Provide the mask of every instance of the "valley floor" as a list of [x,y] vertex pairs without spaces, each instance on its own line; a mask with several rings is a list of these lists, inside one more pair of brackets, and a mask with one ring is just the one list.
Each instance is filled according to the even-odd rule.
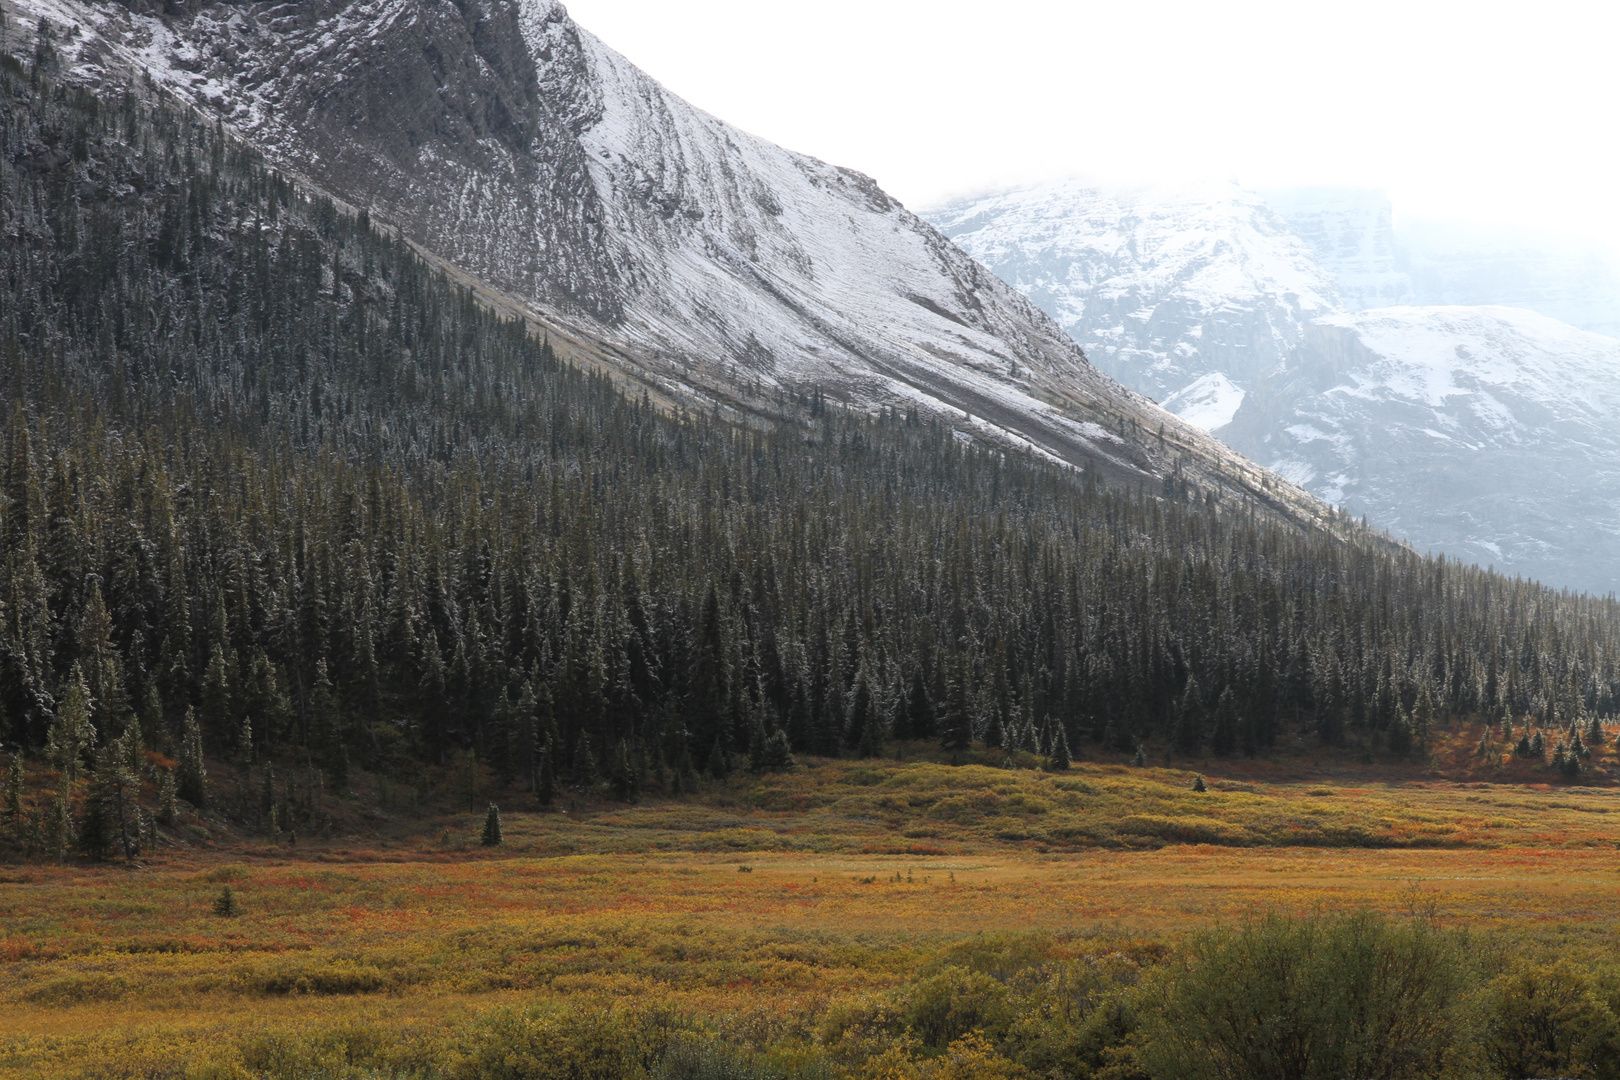
[[[812,1029],[835,1003],[901,985],[953,952],[981,946],[1067,958],[1116,953],[1144,965],[1167,954],[1186,931],[1263,912],[1368,909],[1466,927],[1558,953],[1604,951],[1620,920],[1620,799],[1613,789],[1408,777],[1307,759],[1211,767],[1207,793],[1191,792],[1185,770],[1082,761],[1066,773],[919,762],[817,762],[788,776],[735,777],[696,796],[623,808],[584,799],[543,812],[508,809],[500,848],[477,845],[483,815],[469,811],[412,821],[374,805],[375,834],[283,845],[245,837],[165,849],[144,866],[15,864],[0,877],[0,1075],[239,1076],[244,1060],[261,1076],[274,1046],[364,1038],[437,1059],[450,1055],[474,1018],[504,1005],[556,998],[646,1003],[727,1024]],[[225,918],[213,906],[227,885],[241,910]],[[1178,831],[1224,843],[1173,842]]]

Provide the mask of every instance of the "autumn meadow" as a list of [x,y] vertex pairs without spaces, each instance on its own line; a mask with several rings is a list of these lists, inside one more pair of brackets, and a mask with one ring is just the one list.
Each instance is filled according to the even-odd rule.
[[[793,772],[734,776],[693,793],[623,804],[593,792],[571,792],[544,810],[475,773],[446,771],[439,788],[405,793],[358,774],[349,793],[315,793],[330,835],[253,835],[214,815],[185,813],[136,859],[69,865],[22,857],[1,875],[0,1066],[6,1075],[158,1077],[497,1075],[481,1055],[500,1026],[550,1017],[616,1016],[616,1031],[670,1072],[669,1038],[725,1046],[733,1067],[776,1076],[812,1065],[828,1075],[873,1076],[895,1072],[1021,1075],[1046,1058],[1017,1044],[1016,1018],[1057,998],[1078,1008],[1130,993],[1171,963],[1187,935],[1269,914],[1324,919],[1364,912],[1467,936],[1473,961],[1504,973],[1526,964],[1579,963],[1600,995],[1620,979],[1620,834],[1609,750],[1578,786],[1556,782],[1544,767],[1481,755],[1479,730],[1453,732],[1426,768],[1377,766],[1314,751],[1260,762],[1079,761],[1061,772],[1029,754],[949,766],[930,746],[901,747],[920,760],[804,760]],[[1134,1075],[1129,1053],[1102,1039],[1047,1056],[1088,1058],[1095,1075]],[[952,1004],[936,1033],[906,1009],[943,978]],[[499,843],[483,843],[488,799],[504,797]],[[244,773],[214,781],[251,801],[254,778]]]

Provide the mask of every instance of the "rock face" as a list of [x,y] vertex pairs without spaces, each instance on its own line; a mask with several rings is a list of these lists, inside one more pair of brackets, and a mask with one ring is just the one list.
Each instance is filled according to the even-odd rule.
[[1290,368],[1252,388],[1222,435],[1230,444],[1333,502],[1346,504],[1416,545],[1548,582],[1602,592],[1620,589],[1620,342],[1521,309],[1482,307],[1396,308],[1333,315],[1313,322]]
[[1312,187],[1266,191],[1261,193],[1266,202],[1306,244],[1320,266],[1337,280],[1340,300],[1348,311],[1422,302],[1414,298],[1407,253],[1397,239],[1391,202],[1383,192],[1368,189]]
[[[64,70],[91,84],[146,78],[234,129],[316,185],[398,227],[435,255],[513,297],[538,318],[587,336],[659,390],[747,408],[767,407],[775,395],[818,390],[866,408],[912,408],[948,417],[965,433],[1140,483],[1178,469],[1213,482],[1258,490],[1258,473],[1229,449],[1102,375],[1051,319],[864,177],[753,138],[676,98],[573,22],[556,0],[332,0],[204,6],[161,17],[113,4],[63,0],[14,0],[32,18],[43,14],[62,30]],[[1284,496],[1318,512],[1311,500],[1285,486]]]
[[1415,223],[1404,228],[1401,234],[1412,282],[1411,303],[1442,305],[1491,305],[1527,308],[1577,327],[1611,337],[1620,337],[1620,258],[1588,248],[1552,243],[1533,237],[1482,234],[1477,231],[1431,223]]
[[1413,295],[1464,297],[1474,303],[1507,293],[1544,306],[1556,301],[1601,315],[1601,291],[1553,259],[1439,258],[1445,237],[1407,249],[1394,229],[1388,200],[1378,193],[1312,188],[1258,196],[1233,187],[1196,192],[1106,191],[1064,182],[982,198],[931,213],[941,228],[1043,307],[1081,342],[1097,364],[1262,464],[1418,546],[1561,585],[1601,592],[1620,588],[1620,342],[1521,308],[1412,304]]
[[1316,263],[1308,246],[1256,195],[1231,185],[1193,190],[1106,190],[1078,181],[1065,181],[947,206],[928,215],[944,233],[1051,314],[1101,369],[1133,388],[1161,400],[1187,391],[1196,380],[1219,373],[1241,387],[1277,369],[1288,358],[1311,318],[1340,309],[1336,281]]

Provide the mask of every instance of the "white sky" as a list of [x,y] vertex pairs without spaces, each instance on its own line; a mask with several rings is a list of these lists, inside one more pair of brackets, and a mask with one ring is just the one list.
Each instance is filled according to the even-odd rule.
[[867,172],[910,206],[922,208],[961,194],[1063,176],[1156,182],[1232,177],[1254,187],[1324,182],[1384,188],[1404,217],[1461,219],[1549,231],[1620,246],[1620,3],[1413,0],[1289,0],[1069,0],[931,0],[569,0],[574,18],[678,94],[734,124],[796,150]]

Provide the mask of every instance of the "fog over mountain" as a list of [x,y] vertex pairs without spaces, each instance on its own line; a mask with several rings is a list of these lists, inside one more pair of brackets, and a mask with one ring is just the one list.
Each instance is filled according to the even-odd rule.
[[1342,301],[1349,310],[1400,305],[1508,306],[1529,309],[1589,331],[1620,337],[1620,258],[1595,246],[1504,227],[1409,218],[1398,214],[1385,193],[1370,189],[1310,187],[1261,191],[1261,196],[1309,246],[1320,265],[1338,279]]
[[1609,592],[1620,582],[1620,341],[1603,333],[1620,329],[1620,272],[1604,256],[1540,240],[1427,223],[1404,224],[1382,192],[1316,187],[1255,193],[1230,184],[1190,189],[1111,189],[1074,180],[958,202],[928,215],[955,241],[1052,314],[1103,369],[1262,463],[1418,546],[1568,587]]

